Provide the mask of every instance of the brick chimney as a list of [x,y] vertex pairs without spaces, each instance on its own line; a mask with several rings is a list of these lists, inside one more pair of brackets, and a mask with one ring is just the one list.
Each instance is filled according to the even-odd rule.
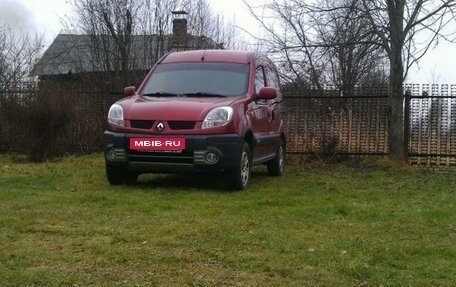
[[174,11],[171,13],[177,17],[173,20],[173,27],[172,46],[179,49],[180,48],[184,50],[187,44],[187,19],[184,18],[188,13],[184,11]]

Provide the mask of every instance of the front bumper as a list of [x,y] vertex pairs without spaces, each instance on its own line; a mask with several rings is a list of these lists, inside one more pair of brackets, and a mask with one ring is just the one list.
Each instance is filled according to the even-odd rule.
[[[217,171],[234,169],[239,164],[240,156],[243,144],[243,138],[236,134],[218,135],[191,135],[177,136],[180,138],[185,138],[186,144],[185,150],[178,152],[161,152],[139,151],[130,149],[130,138],[143,138],[148,137],[143,134],[120,133],[116,132],[105,131],[104,134],[106,164],[126,167],[131,170],[141,173],[152,172],[162,173],[185,172],[185,171],[210,170]],[[217,163],[213,163],[207,160],[208,153],[215,153],[218,157]],[[151,135],[150,138],[171,137],[169,136],[161,136]]]

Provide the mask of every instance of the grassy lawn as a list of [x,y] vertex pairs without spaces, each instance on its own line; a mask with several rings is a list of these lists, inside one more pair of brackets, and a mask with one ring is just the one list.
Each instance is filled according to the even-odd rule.
[[224,191],[218,178],[199,176],[143,176],[137,185],[129,187],[110,187],[105,179],[102,155],[66,158],[60,162],[35,165],[13,163],[10,157],[0,155],[0,286],[213,286],[218,285],[259,286],[456,286],[456,178],[454,173],[440,173],[404,168],[354,168],[342,165],[313,168],[290,167],[282,178],[269,178],[264,168],[257,168],[248,191],[237,193]]

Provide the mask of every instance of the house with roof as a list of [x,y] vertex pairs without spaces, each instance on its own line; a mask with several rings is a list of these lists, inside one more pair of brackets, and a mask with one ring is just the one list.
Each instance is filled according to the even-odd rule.
[[[64,148],[66,152],[86,152],[98,150],[102,147],[102,132],[104,128],[107,113],[112,103],[122,97],[123,86],[138,86],[151,68],[166,53],[175,51],[209,49],[222,49],[214,40],[204,36],[195,36],[187,32],[187,19],[173,19],[173,33],[168,35],[142,35],[134,34],[127,36],[119,34],[120,40],[112,35],[96,35],[60,33],[33,68],[32,75],[38,78],[37,99],[47,107],[53,107],[57,111],[63,111],[70,119],[59,136],[59,147]],[[59,122],[52,113],[48,113],[48,118]]]
[[195,36],[187,33],[187,19],[173,19],[173,35],[131,35],[126,45],[119,47],[118,41],[111,35],[66,34],[62,33],[58,35],[33,68],[32,75],[38,77],[41,84],[72,83],[90,81],[91,85],[96,79],[114,85],[137,85],[157,61],[166,53],[175,51],[223,48],[213,40],[204,36]]

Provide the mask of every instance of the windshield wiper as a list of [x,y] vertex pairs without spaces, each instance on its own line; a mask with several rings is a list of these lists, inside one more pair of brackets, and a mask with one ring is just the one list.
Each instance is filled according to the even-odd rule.
[[182,97],[186,95],[176,93],[166,92],[155,92],[153,93],[147,93],[142,95],[142,96],[151,97]]
[[195,92],[193,93],[186,93],[183,95],[190,97],[226,97],[225,95],[217,94],[218,93],[202,92]]

